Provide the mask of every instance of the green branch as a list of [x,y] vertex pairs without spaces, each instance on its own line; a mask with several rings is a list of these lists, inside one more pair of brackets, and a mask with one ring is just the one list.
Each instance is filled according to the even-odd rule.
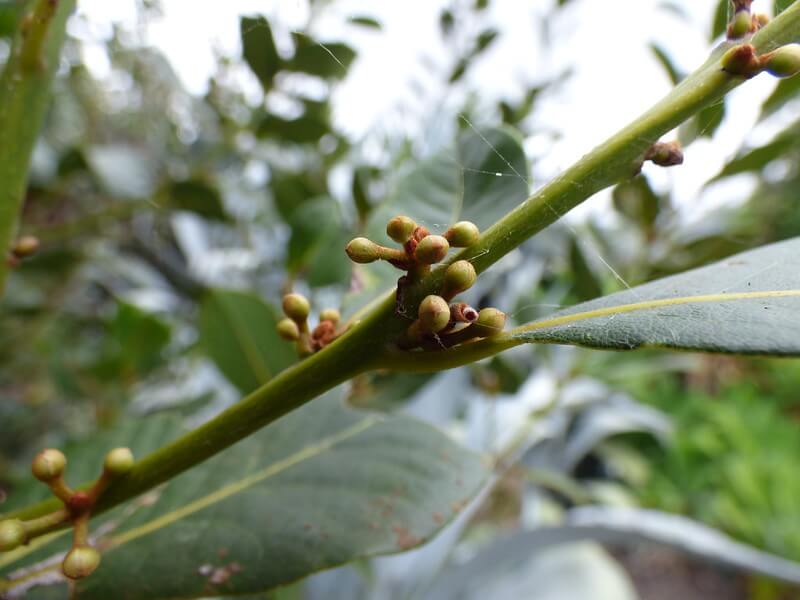
[[75,0],[36,0],[30,3],[13,43],[9,58],[0,78],[0,295],[3,291],[8,272],[5,257],[13,244],[26,191],[31,156],[49,105],[51,84],[58,67],[60,51],[64,38],[67,18],[74,8]]
[[[96,511],[103,511],[142,493],[192,467],[355,375],[377,368],[404,370],[439,370],[468,363],[523,342],[518,331],[443,351],[403,353],[392,349],[392,343],[409,324],[409,319],[396,315],[393,295],[380,300],[361,320],[354,321],[348,332],[322,351],[280,374],[237,404],[202,426],[141,460],[129,475],[114,483],[100,501]],[[589,154],[485,232],[476,244],[453,258],[471,260],[479,272],[484,270],[514,248],[598,191],[630,176],[637,161],[652,143],[703,108],[715,102],[743,81],[720,70],[719,60],[724,48],[718,48],[704,65],[650,110]],[[760,52],[794,41],[800,34],[800,3],[796,2],[755,36],[752,42]],[[413,312],[423,296],[438,289],[443,269],[438,269],[404,294]],[[59,503],[52,501],[28,507],[5,516],[28,519],[40,516],[57,508]]]

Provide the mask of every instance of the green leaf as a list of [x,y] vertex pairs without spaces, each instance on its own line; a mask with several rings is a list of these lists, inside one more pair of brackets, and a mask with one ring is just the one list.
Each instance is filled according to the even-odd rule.
[[212,184],[200,178],[195,178],[181,181],[175,181],[169,184],[165,191],[167,205],[176,210],[190,211],[207,218],[223,221],[228,221],[229,217],[226,213],[222,196],[218,188]]
[[800,355],[800,237],[733,256],[715,264],[663,279],[570,308],[513,331],[514,337],[530,342],[569,344],[605,349],[629,350],[644,347],[653,347],[744,354]]
[[632,179],[623,182],[614,187],[612,194],[614,208],[642,228],[649,230],[654,224],[660,210],[661,200],[657,194],[653,191],[646,177],[640,175]]
[[370,28],[379,30],[382,29],[382,25],[377,19],[367,16],[361,15],[353,16],[348,19],[350,23],[361,26],[366,28]]
[[295,54],[292,59],[284,64],[284,68],[291,71],[297,71],[328,79],[340,79],[345,77],[350,65],[356,57],[356,51],[347,44],[339,42],[319,42],[302,33],[293,33],[296,49]]
[[712,28],[710,37],[710,41],[714,41],[718,37],[723,34],[726,30],[728,22],[728,15],[730,4],[730,0],[718,0],[712,21]]
[[774,0],[773,5],[773,15],[776,16],[778,15],[791,5],[795,0]]
[[201,344],[223,374],[243,393],[248,394],[294,362],[294,350],[291,344],[281,339],[276,332],[276,315],[272,308],[257,296],[242,292],[222,290],[213,290],[204,298],[201,308],[199,329]]
[[699,138],[707,137],[711,138],[721,124],[724,118],[726,110],[726,106],[723,99],[718,102],[706,107],[701,110],[690,120],[683,125],[680,129],[680,140],[684,146]]
[[506,127],[478,130],[467,130],[460,135],[455,148],[446,150],[423,162],[401,179],[395,191],[386,202],[375,210],[368,226],[368,233],[375,239],[386,239],[384,228],[387,221],[395,215],[405,214],[432,230],[444,230],[451,224],[462,219],[473,221],[482,229],[488,227],[526,198],[529,190],[527,161],[518,136],[513,129]]
[[111,598],[186,598],[232,594],[252,594],[276,588],[313,573],[363,557],[407,550],[428,540],[478,491],[487,473],[478,456],[458,446],[434,428],[405,417],[389,417],[345,409],[336,394],[318,400],[175,479],[124,518],[117,518],[97,542],[104,549],[102,564],[94,574],[79,584],[79,597],[86,600]]
[[259,80],[264,90],[267,91],[272,87],[273,79],[281,67],[281,60],[278,54],[271,28],[266,18],[262,16],[256,17],[240,17],[240,33],[244,59],[250,68]]
[[746,152],[732,159],[711,181],[745,172],[759,172],[771,162],[785,156],[789,150],[798,145],[798,140],[794,131],[790,130],[788,134],[784,134],[769,143]]
[[570,243],[570,260],[572,279],[573,277],[572,292],[579,301],[587,300],[598,297],[602,294],[602,289],[598,281],[586,260],[583,252],[576,238],[573,237]]
[[673,85],[677,85],[685,76],[685,74],[680,72],[673,63],[670,57],[662,47],[656,44],[650,44],[650,48],[656,58],[666,72]]
[[776,112],[788,102],[798,97],[798,93],[800,93],[800,77],[788,77],[790,78],[781,79],[771,94],[767,98],[762,105],[762,110],[759,118],[763,119]]
[[288,249],[288,270],[294,274],[306,272],[309,283],[315,286],[321,286],[339,283],[345,283],[349,280],[352,264],[343,250],[350,237],[342,222],[341,212],[336,201],[329,197],[323,196],[304,203],[293,212],[290,223],[292,231]]

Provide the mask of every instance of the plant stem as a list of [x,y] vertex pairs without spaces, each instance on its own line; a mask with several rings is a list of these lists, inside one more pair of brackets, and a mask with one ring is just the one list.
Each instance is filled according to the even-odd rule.
[[30,3],[12,45],[11,53],[0,78],[0,295],[4,289],[8,271],[4,258],[13,242],[26,190],[29,166],[33,148],[43,123],[50,97],[50,87],[59,62],[59,56],[64,37],[67,18],[74,8],[75,0],[36,0]]
[[[346,333],[322,351],[280,374],[235,405],[205,424],[140,460],[130,474],[114,482],[99,500],[94,513],[101,512],[160,484],[212,456],[346,380],[374,368],[417,371],[440,370],[469,363],[524,342],[518,335],[522,329],[447,350],[432,352],[400,352],[391,348],[392,342],[410,325],[411,319],[396,314],[394,296],[384,298]],[[720,70],[719,58],[729,44],[716,49],[704,65],[645,114],[587,155],[558,178],[539,191],[483,234],[477,243],[453,258],[470,260],[478,271],[483,271],[511,250],[599,190],[632,175],[636,162],[652,143],[701,109],[715,102],[743,81]],[[750,40],[760,53],[800,38],[800,2],[796,2]],[[410,287],[404,295],[407,306],[415,312],[421,298],[439,289],[444,268],[439,268]],[[4,516],[28,519],[53,511],[52,501],[31,506]]]

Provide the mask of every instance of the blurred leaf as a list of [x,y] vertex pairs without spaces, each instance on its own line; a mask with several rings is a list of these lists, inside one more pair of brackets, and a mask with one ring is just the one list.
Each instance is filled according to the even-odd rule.
[[166,202],[169,207],[176,210],[190,211],[209,219],[224,221],[230,220],[228,214],[226,213],[222,196],[218,188],[205,180],[198,178],[179,181],[173,181],[166,187]]
[[507,102],[502,101],[498,104],[501,111],[502,118],[504,123],[514,126],[518,125],[522,121],[530,114],[534,107],[536,99],[539,95],[547,86],[542,86],[529,88],[522,102],[514,106]]
[[488,48],[492,44],[499,34],[498,30],[491,28],[482,31],[479,35],[476,41],[475,48],[473,51],[473,56],[480,54]]
[[15,32],[23,4],[15,0],[2,0],[0,3],[0,37],[9,37]]
[[397,411],[412,397],[433,379],[434,375],[429,373],[382,373],[378,372],[365,375],[359,378],[353,385],[348,401],[352,406],[363,409],[390,412]]
[[367,28],[378,29],[378,30],[382,29],[382,25],[377,19],[366,16],[361,15],[357,16],[349,17],[348,21],[353,24],[362,26]]
[[480,11],[484,10],[488,7],[489,3],[489,0],[475,0],[474,7],[475,11]]
[[526,198],[529,190],[527,161],[517,133],[510,128],[502,127],[475,131],[469,130],[459,136],[455,151],[444,151],[424,161],[401,179],[395,191],[384,204],[374,210],[368,230],[373,239],[386,239],[385,223],[396,214],[406,214],[430,229],[443,229],[461,219],[474,221],[482,230],[492,224]]
[[731,0],[718,0],[712,21],[712,28],[710,37],[710,41],[713,41],[725,32],[728,24],[728,16]]
[[774,0],[773,5],[773,15],[777,16],[792,4],[793,4],[794,0]]
[[132,199],[138,199],[149,198],[155,190],[155,165],[143,150],[124,144],[93,145],[86,149],[84,154],[85,158],[102,189],[113,197]]
[[292,213],[291,223],[292,232],[288,248],[288,270],[295,274],[306,271],[309,283],[314,286],[348,283],[352,264],[343,250],[350,237],[344,228],[338,203],[330,197],[319,197],[303,204]]
[[170,326],[153,315],[145,312],[133,305],[123,302],[119,302],[115,316],[109,325],[109,346],[104,353],[104,361],[115,362],[119,371],[128,372],[141,376],[160,364],[163,360],[162,352],[170,340],[171,332]]
[[800,77],[790,77],[780,80],[774,90],[762,105],[762,109],[760,119],[764,119],[777,111],[790,101],[796,99],[800,93]]
[[452,84],[460,80],[465,74],[471,60],[471,57],[466,57],[460,59],[456,64],[453,69],[448,79],[448,83]]
[[445,37],[450,35],[454,27],[455,22],[455,18],[453,12],[446,9],[441,12],[439,19],[439,24],[441,32]]
[[370,168],[361,166],[354,169],[352,179],[351,190],[353,201],[361,221],[363,221],[367,219],[372,209],[372,202],[370,198],[369,192]]
[[685,74],[680,72],[674,64],[669,56],[663,48],[657,44],[650,44],[650,48],[653,53],[666,72],[673,85],[677,85],[685,76]]
[[262,16],[254,17],[241,16],[240,21],[240,34],[243,51],[243,57],[250,68],[259,80],[265,92],[271,89],[274,77],[280,69],[281,61],[276,48],[271,28],[266,18]]
[[573,294],[578,301],[583,301],[592,299],[602,295],[602,289],[593,272],[587,262],[579,243],[574,236],[570,242],[570,263],[573,282],[571,290]]
[[779,136],[771,142],[759,147],[754,148],[732,159],[725,166],[709,183],[722,178],[745,172],[753,172],[760,173],[769,163],[786,155],[787,151],[800,144],[794,131],[790,131]]
[[243,292],[220,290],[211,290],[204,299],[201,308],[199,327],[201,344],[223,374],[244,394],[251,392],[290,365],[295,361],[294,347],[279,337],[276,331],[277,320],[275,311],[257,296]]
[[632,221],[646,232],[651,230],[659,213],[662,200],[652,189],[646,177],[641,174],[631,179],[624,181],[614,187],[612,193],[613,203],[616,210]]
[[[310,574],[361,557],[407,550],[426,541],[456,514],[461,506],[476,492],[487,473],[478,456],[458,446],[436,430],[412,419],[361,413],[343,408],[340,399],[334,393],[294,412],[214,458],[175,478],[130,516],[115,523],[97,543],[105,548],[100,569],[79,584],[79,596],[86,600],[97,598],[167,598],[252,594],[282,586]],[[39,550],[54,552],[56,543]],[[181,541],[180,552],[175,552],[175,540]]]
[[257,125],[256,134],[263,138],[271,137],[300,144],[317,142],[331,130],[327,119],[316,116],[304,116],[289,120],[273,115],[265,115]]
[[325,181],[317,178],[310,172],[301,172],[295,173],[276,170],[272,171],[271,186],[276,209],[284,220],[288,223],[292,223],[292,215],[300,206],[314,198],[327,193]]
[[747,354],[800,355],[800,321],[794,317],[800,308],[800,237],[729,257],[724,261],[640,286],[567,309],[516,331],[514,336],[529,342],[567,344],[606,349],[629,350],[645,347],[653,347]]
[[687,146],[692,142],[699,138],[707,137],[711,138],[724,119],[726,110],[726,104],[724,100],[720,100],[719,102],[701,109],[697,114],[682,126],[680,128],[680,140],[683,145]]
[[302,33],[292,33],[296,48],[294,57],[284,64],[284,68],[291,71],[297,71],[328,79],[340,79],[345,77],[349,67],[355,58],[357,53],[353,48],[342,42],[319,42]]

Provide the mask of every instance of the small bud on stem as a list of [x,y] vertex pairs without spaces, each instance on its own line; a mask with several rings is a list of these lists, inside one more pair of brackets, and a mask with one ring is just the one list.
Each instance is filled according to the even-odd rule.
[[669,142],[658,142],[652,145],[645,154],[644,159],[652,161],[656,165],[664,167],[679,165],[683,163],[684,158],[680,142],[675,141]]
[[128,473],[134,468],[135,460],[132,452],[129,448],[123,447],[112,449],[107,454],[104,463],[104,473],[111,477],[119,477]]
[[412,236],[418,225],[409,217],[400,215],[392,218],[387,224],[386,231],[388,236],[394,241],[400,244],[405,244]]
[[62,476],[66,465],[66,458],[63,453],[55,449],[46,449],[39,452],[33,460],[31,469],[34,476],[39,480],[46,483]]
[[93,547],[86,545],[73,547],[67,554],[62,563],[62,571],[65,576],[74,580],[85,578],[94,572],[100,563],[101,557],[99,552]]
[[294,293],[284,295],[282,306],[285,314],[302,328],[302,325],[306,320],[310,312],[310,305],[307,299],[300,294]]
[[39,240],[34,236],[27,235],[19,238],[14,244],[11,251],[14,257],[18,259],[24,259],[33,256],[38,251],[40,244]]
[[320,321],[327,321],[332,323],[335,325],[339,323],[341,316],[338,310],[334,309],[323,309],[320,314]]
[[470,246],[476,242],[480,233],[478,228],[474,223],[467,221],[461,221],[452,226],[445,232],[444,236],[452,247],[466,247]]
[[287,317],[280,320],[277,324],[276,328],[278,333],[281,338],[287,341],[293,342],[297,341],[300,335],[300,331],[298,325],[291,319]]
[[441,292],[441,296],[448,300],[465,291],[471,287],[476,282],[477,275],[473,265],[468,261],[464,260],[460,260],[453,263],[447,267],[444,274]]
[[428,235],[419,241],[414,252],[414,256],[419,263],[429,265],[437,263],[445,258],[450,248],[449,242],[443,236],[435,235]]
[[794,76],[800,71],[800,45],[796,44],[790,44],[781,47],[760,57],[761,62],[765,70],[776,77],[782,78]]
[[752,77],[761,71],[761,63],[755,52],[755,48],[750,44],[743,44],[732,47],[721,57],[721,63],[723,70],[732,75],[739,76],[747,79]]
[[8,552],[15,549],[27,541],[27,533],[24,523],[18,519],[10,519],[8,520],[0,521],[0,552]]
[[418,317],[420,324],[420,328],[424,333],[429,334],[437,333],[445,328],[448,324],[450,320],[450,308],[448,304],[442,297],[435,295],[428,295],[420,304],[418,313]]

